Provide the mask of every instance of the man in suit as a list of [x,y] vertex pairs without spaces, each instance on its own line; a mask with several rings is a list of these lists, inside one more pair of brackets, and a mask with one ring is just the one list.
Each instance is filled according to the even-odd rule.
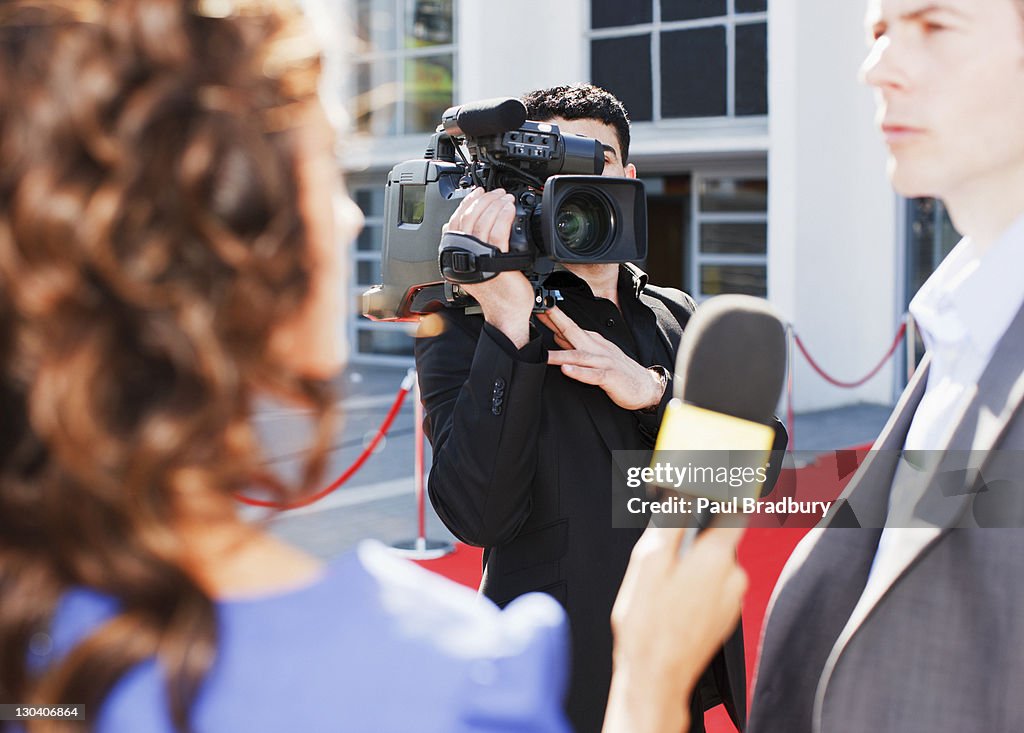
[[[648,285],[646,274],[630,264],[572,264],[550,274],[545,285],[560,290],[564,300],[549,313],[532,318],[533,289],[521,272],[506,272],[467,289],[481,305],[482,316],[448,308],[437,315],[439,335],[417,339],[416,360],[434,461],[429,478],[430,497],[441,519],[462,541],[485,547],[482,592],[501,606],[529,591],[545,591],[560,601],[568,612],[572,637],[572,675],[566,708],[577,732],[588,733],[600,730],[612,669],[611,609],[633,547],[643,529],[612,528],[612,450],[650,450],[671,391],[668,385],[683,327],[695,305],[682,291]],[[629,161],[629,122],[622,104],[607,92],[585,84],[537,91],[525,97],[529,119],[556,123],[563,133],[583,134],[601,141],[605,152],[604,176],[636,177],[635,167]],[[723,701],[739,725],[744,718],[745,696],[742,638],[738,629],[711,665],[692,701],[691,730],[703,730],[703,709]],[[506,251],[514,213],[510,194],[477,190],[466,199],[450,220],[448,229],[472,234]]]
[[872,46],[862,73],[877,93],[878,121],[889,149],[889,177],[903,196],[940,196],[964,238],[914,298],[910,308],[929,350],[869,456],[827,519],[797,547],[778,583],[766,623],[749,724],[753,733],[1024,731],[1024,465],[1024,158],[1024,4],[1018,0],[870,0],[867,17]]

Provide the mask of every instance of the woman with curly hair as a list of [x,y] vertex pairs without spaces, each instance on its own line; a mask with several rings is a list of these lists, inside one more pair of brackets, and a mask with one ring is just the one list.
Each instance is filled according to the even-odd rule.
[[[315,486],[331,436],[328,379],[340,368],[342,349],[335,336],[343,257],[334,242],[352,240],[362,220],[336,175],[332,131],[315,96],[320,64],[303,18],[278,0],[13,0],[0,4],[0,704],[82,705],[86,720],[21,721],[26,730],[171,731],[563,731],[564,617],[548,596],[525,597],[503,612],[368,543],[326,567],[238,518],[232,496],[255,485],[288,502]],[[682,563],[674,560],[680,532],[665,529],[640,543],[616,611],[616,674],[606,730],[680,730],[685,719],[685,691],[735,621],[745,580],[733,561],[734,536],[712,531]],[[269,471],[251,424],[254,400],[263,394],[308,407],[318,428],[302,478],[294,487]],[[698,599],[685,592],[694,583],[704,584]]]

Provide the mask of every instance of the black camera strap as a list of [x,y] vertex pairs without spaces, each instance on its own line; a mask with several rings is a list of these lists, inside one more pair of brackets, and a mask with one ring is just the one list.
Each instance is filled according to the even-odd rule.
[[444,278],[451,282],[462,284],[472,284],[489,280],[504,271],[527,270],[534,260],[528,253],[503,253],[496,247],[486,243],[471,235],[455,232],[447,232],[442,236],[439,247],[439,268]]

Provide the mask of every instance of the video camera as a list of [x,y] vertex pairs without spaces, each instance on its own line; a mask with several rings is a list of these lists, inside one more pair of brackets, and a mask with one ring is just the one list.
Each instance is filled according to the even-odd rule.
[[[585,136],[561,133],[554,123],[526,121],[526,107],[516,98],[498,98],[447,109],[422,159],[403,162],[391,169],[386,182],[382,250],[382,282],[363,293],[363,314],[376,321],[410,320],[443,307],[463,307],[474,303],[460,285],[481,282],[508,270],[521,270],[534,285],[536,311],[553,306],[559,295],[541,285],[556,263],[617,263],[645,259],[647,244],[646,203],[643,184],[635,179],[603,177],[604,155],[601,142]],[[500,187],[515,196],[516,211],[507,254],[469,235],[453,232],[441,234],[443,226],[475,185],[489,191]]]

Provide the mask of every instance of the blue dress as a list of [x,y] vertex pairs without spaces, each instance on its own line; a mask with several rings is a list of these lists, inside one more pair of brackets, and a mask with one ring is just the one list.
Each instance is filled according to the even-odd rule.
[[[392,555],[382,544],[367,542],[333,562],[318,581],[296,590],[266,596],[217,602],[220,635],[218,655],[193,708],[192,722],[197,733],[270,733],[336,731],[383,733],[539,732],[564,733],[569,730],[561,709],[567,670],[567,629],[563,611],[556,601],[544,594],[525,595],[502,611],[473,592]],[[171,733],[163,676],[155,660],[138,665],[121,678],[99,711],[86,710],[98,733]],[[113,600],[89,590],[76,589],[65,594],[55,614],[49,660],[59,657],[115,611]]]

